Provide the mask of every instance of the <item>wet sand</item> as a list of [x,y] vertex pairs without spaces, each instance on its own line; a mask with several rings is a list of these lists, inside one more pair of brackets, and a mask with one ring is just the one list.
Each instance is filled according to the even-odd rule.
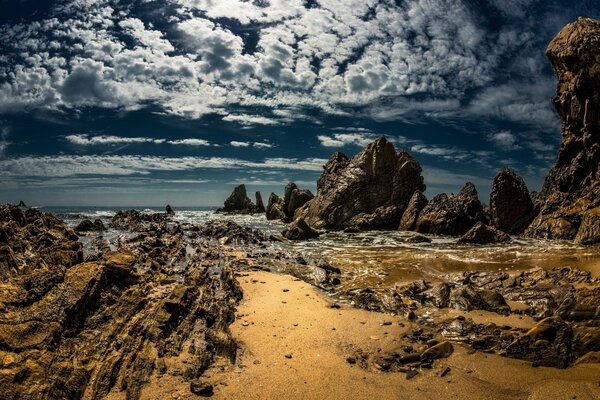
[[[600,399],[600,364],[581,365],[565,370],[549,368],[534,368],[527,362],[481,353],[468,354],[468,348],[454,343],[455,351],[449,358],[436,361],[432,369],[420,369],[418,375],[407,381],[405,373],[384,373],[348,364],[345,360],[359,349],[369,352],[400,350],[403,345],[401,334],[414,328],[403,318],[343,306],[339,309],[330,308],[331,300],[306,283],[288,276],[262,272],[254,272],[239,278],[244,291],[244,298],[238,309],[238,318],[230,329],[241,348],[235,366],[222,359],[205,374],[204,380],[214,385],[215,399],[425,399],[451,398],[466,399]],[[193,398],[188,387],[161,386],[151,385],[144,393],[145,398],[164,398],[167,393],[173,398]],[[469,317],[485,319],[487,315],[470,313]],[[444,377],[439,376],[447,366],[452,370]],[[520,321],[520,324],[527,325],[533,321]]]

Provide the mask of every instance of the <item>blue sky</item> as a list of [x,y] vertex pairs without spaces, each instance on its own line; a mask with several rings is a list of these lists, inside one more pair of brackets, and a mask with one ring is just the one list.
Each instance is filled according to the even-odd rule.
[[600,18],[600,6],[594,1],[476,0],[262,0],[16,1],[0,0],[0,201],[47,205],[159,206],[168,202],[177,206],[220,205],[235,184],[245,183],[250,191],[280,192],[288,180],[313,190],[324,161],[336,150],[352,156],[375,137],[385,136],[418,159],[424,170],[428,198],[439,192],[456,192],[466,180],[476,183],[482,200],[487,202],[492,178],[502,165],[509,165],[523,175],[531,191],[538,190],[556,155],[560,137],[559,123],[549,101],[555,91],[555,79],[544,55],[545,46],[564,25],[580,16]]

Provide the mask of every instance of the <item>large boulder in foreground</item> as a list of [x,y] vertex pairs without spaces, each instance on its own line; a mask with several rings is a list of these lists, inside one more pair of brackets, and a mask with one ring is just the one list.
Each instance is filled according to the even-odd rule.
[[502,243],[512,241],[509,235],[491,226],[479,222],[474,226],[458,240],[459,243],[474,244],[485,244]]
[[403,213],[415,190],[425,191],[425,186],[421,174],[422,170],[418,162],[406,152],[396,152],[394,146],[384,138],[379,138],[370,144],[352,159],[339,152],[332,155],[324,167],[324,171],[317,184],[317,196],[297,212],[296,217],[304,218],[309,225],[315,228],[338,230],[349,228],[368,229],[397,229]]
[[520,234],[526,229],[534,217],[534,205],[524,180],[511,169],[504,167],[496,176],[493,181],[490,197],[490,206],[491,222],[494,227],[504,232],[511,234]]
[[487,218],[482,205],[478,198],[477,190],[473,184],[468,181],[457,195],[438,194],[425,206],[419,215],[415,225],[415,230],[420,233],[447,235],[452,235],[456,236],[465,234],[470,229],[478,222],[482,222],[487,223]]
[[224,207],[216,211],[219,212],[232,213],[247,214],[251,214],[260,212],[259,208],[253,203],[247,195],[246,188],[244,184],[236,186],[231,194],[224,202]]
[[557,161],[546,178],[541,194],[544,200],[540,208],[540,212],[526,232],[526,236],[556,239],[575,239],[578,243],[591,244],[600,242],[600,168],[600,59],[598,59],[598,49],[600,45],[600,21],[580,17],[578,20],[564,27],[549,44],[546,53],[558,79],[557,92],[553,102],[560,120],[563,134]]

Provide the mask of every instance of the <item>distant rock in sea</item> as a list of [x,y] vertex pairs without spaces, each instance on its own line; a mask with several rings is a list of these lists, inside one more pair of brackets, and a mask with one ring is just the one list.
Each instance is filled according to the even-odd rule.
[[273,193],[270,196],[266,212],[268,220],[281,220],[285,222],[289,222],[292,221],[297,210],[301,208],[308,202],[314,198],[314,196],[310,190],[304,189],[299,189],[295,183],[289,182],[284,189],[284,197],[282,198]]
[[169,215],[174,215],[175,213],[173,209],[170,204],[167,204],[165,208],[165,212]]
[[231,194],[224,202],[224,207],[216,211],[218,212],[228,213],[245,214],[252,214],[261,212],[257,206],[248,198],[245,185],[241,183],[241,185],[236,186]]
[[365,147],[362,151],[351,159],[339,152],[332,155],[324,167],[324,171],[318,181],[316,196],[297,212],[294,218],[303,218],[312,228],[333,230],[354,229],[366,230],[375,229],[397,230],[402,215],[415,191],[425,191],[419,163],[406,152],[396,152],[392,143],[383,138],[379,138]]
[[564,27],[549,44],[546,53],[558,79],[557,92],[553,102],[561,122],[563,133],[557,162],[547,176],[541,193],[540,212],[525,232],[525,236],[555,239],[573,239],[578,243],[591,244],[600,242],[600,64],[598,56],[600,45],[600,21],[587,18],[581,18]]

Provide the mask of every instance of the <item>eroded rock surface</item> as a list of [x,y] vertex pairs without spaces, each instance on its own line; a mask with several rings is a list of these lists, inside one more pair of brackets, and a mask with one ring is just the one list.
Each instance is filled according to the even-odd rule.
[[556,239],[575,239],[578,243],[591,244],[600,242],[600,169],[600,61],[597,57],[600,40],[600,22],[587,18],[581,18],[564,27],[549,44],[546,53],[558,78],[557,91],[553,101],[561,123],[563,133],[558,158],[555,165],[547,176],[541,193],[543,198],[540,213],[526,231],[526,236]]
[[253,203],[247,195],[246,186],[243,184],[236,186],[231,194],[224,202],[224,207],[216,211],[226,213],[247,214],[251,214],[255,213],[264,212],[258,206]]
[[479,222],[474,226],[458,240],[459,243],[476,244],[488,244],[509,242],[511,239],[509,235],[491,226]]
[[304,218],[307,223],[314,228],[321,229],[341,230],[346,228],[369,229],[397,229],[403,213],[416,190],[425,191],[420,164],[406,152],[396,152],[393,145],[384,138],[380,138],[366,146],[366,148],[350,160],[343,153],[336,153],[329,159],[317,184],[317,192],[316,197],[299,210],[296,217]]
[[415,230],[420,233],[447,235],[463,235],[478,222],[488,223],[488,219],[485,213],[482,205],[478,198],[477,190],[473,184],[468,181],[457,195],[438,194],[423,208],[419,215],[415,224]]
[[524,180],[511,169],[504,167],[495,177],[493,181],[490,197],[490,204],[491,224],[496,228],[504,232],[511,234],[520,234],[526,229],[534,217],[534,205]]

